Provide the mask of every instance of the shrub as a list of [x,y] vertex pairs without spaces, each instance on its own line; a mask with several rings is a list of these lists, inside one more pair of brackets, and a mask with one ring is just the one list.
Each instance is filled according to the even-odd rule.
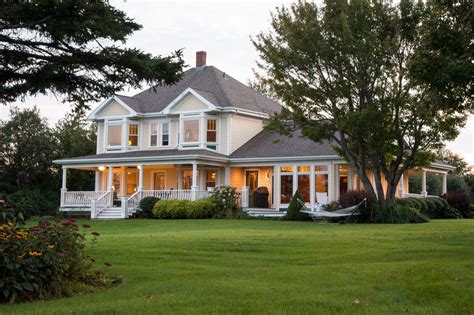
[[371,213],[370,222],[375,223],[390,223],[395,224],[418,223],[423,223],[428,222],[428,219],[421,214],[419,210],[413,207],[408,207],[395,203],[392,207],[386,208],[374,207],[371,209]]
[[213,217],[216,213],[216,207],[214,203],[214,200],[210,198],[204,198],[206,199],[201,199],[190,203],[189,207],[187,210],[187,218],[192,219],[208,219]]
[[26,219],[34,215],[39,216],[37,215],[53,214],[57,208],[59,203],[57,199],[54,194],[50,194],[41,192],[37,190],[20,190],[12,194],[6,196],[6,200],[9,205],[17,212],[21,212]]
[[454,174],[448,174],[447,179],[447,191],[450,192],[460,192],[465,193],[469,192],[469,188],[468,185],[464,179],[464,178],[458,175]]
[[187,209],[190,207],[191,201],[185,200],[159,200],[154,206],[152,210],[154,217],[161,219],[186,219]]
[[238,195],[236,190],[232,187],[225,185],[220,186],[216,187],[211,196],[216,208],[216,212],[213,218],[232,219],[239,219],[247,216],[238,206]]
[[458,210],[463,216],[464,217],[470,217],[471,215],[469,208],[470,200],[469,196],[465,193],[456,193],[458,192],[453,193],[449,192],[449,193],[443,195],[442,197],[448,202],[449,206],[450,206]]
[[287,212],[284,218],[286,220],[293,221],[297,221],[306,220],[310,217],[307,214],[300,211],[302,207],[302,206],[298,200],[302,200],[302,198],[299,192],[297,190],[291,199],[288,207]]
[[432,199],[426,198],[422,198],[424,199],[420,199],[420,201],[425,202],[427,205],[427,209],[422,209],[421,211],[422,213],[427,212],[436,212],[437,208],[436,203],[431,200]]
[[342,208],[345,208],[353,206],[358,204],[365,198],[367,201],[367,207],[371,209],[375,202],[370,194],[365,191],[361,190],[350,190],[343,194],[339,197],[339,203]]
[[[0,254],[0,270],[2,270],[2,277],[0,281],[0,303],[17,302],[70,295],[80,288],[87,286],[107,286],[111,282],[101,273],[92,271],[92,259],[85,254],[85,232],[80,230],[73,220],[63,222],[57,221],[52,222],[42,221],[35,226],[27,228],[12,222],[0,226],[0,239],[2,240]],[[99,233],[92,232],[94,239]]]
[[151,218],[153,217],[153,208],[156,203],[156,202],[160,200],[160,198],[150,196],[142,199],[139,204],[140,211],[139,214],[140,217]]

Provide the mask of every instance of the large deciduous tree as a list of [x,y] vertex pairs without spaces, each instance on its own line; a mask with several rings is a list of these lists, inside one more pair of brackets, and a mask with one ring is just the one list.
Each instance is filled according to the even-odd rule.
[[167,57],[155,56],[133,48],[126,48],[122,45],[133,32],[140,30],[141,26],[105,1],[47,0],[36,1],[4,1],[0,7],[0,103],[12,102],[22,97],[51,92],[65,96],[65,100],[84,106],[87,102],[100,100],[127,86],[138,87],[143,83],[155,85],[160,84],[173,84],[181,78],[183,63],[180,50]]
[[[264,73],[264,81],[286,106],[284,110],[270,119],[266,128],[284,133],[300,127],[304,136],[318,142],[325,140],[331,141],[338,153],[351,163],[363,183],[365,190],[378,200],[381,206],[387,207],[392,205],[399,180],[405,169],[425,165],[434,158],[433,150],[442,146],[443,141],[454,139],[473,108],[471,100],[473,67],[470,61],[469,42],[469,29],[465,27],[465,20],[455,22],[450,10],[454,7],[403,0],[398,5],[376,0],[328,0],[320,7],[311,2],[300,1],[288,7],[278,8],[272,17],[271,31],[261,33],[253,41],[261,60],[258,65]],[[370,182],[369,171],[375,175],[375,186]],[[435,20],[439,12],[443,12],[443,19]],[[388,183],[385,189],[382,184],[384,177]],[[450,41],[438,42],[451,36]]]

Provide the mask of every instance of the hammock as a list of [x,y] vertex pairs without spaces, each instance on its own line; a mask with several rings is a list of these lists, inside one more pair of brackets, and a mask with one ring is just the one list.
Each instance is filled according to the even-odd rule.
[[302,207],[300,211],[307,214],[314,220],[324,218],[348,217],[352,217],[354,215],[360,215],[359,209],[362,205],[367,202],[365,197],[360,203],[354,206],[349,207],[341,209],[334,211],[326,211],[322,210],[312,211],[305,205],[304,201],[298,199],[298,201]]

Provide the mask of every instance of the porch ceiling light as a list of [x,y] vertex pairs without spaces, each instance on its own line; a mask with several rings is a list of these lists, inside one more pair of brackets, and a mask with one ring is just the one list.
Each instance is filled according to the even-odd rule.
[[98,167],[99,171],[104,171],[105,170],[105,166],[100,166]]

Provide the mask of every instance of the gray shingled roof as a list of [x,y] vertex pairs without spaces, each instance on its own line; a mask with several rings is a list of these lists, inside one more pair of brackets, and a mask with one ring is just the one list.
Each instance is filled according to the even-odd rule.
[[132,97],[117,95],[124,102],[137,112],[142,113],[160,112],[185,90],[190,87],[200,94],[210,102],[219,107],[234,107],[268,114],[272,114],[281,110],[281,105],[264,96],[211,65],[199,68],[191,68],[185,72],[182,79],[177,84],[169,86],[158,86],[146,89]]
[[275,133],[271,133],[267,131],[262,131],[234,152],[232,153],[231,158],[252,158],[275,157],[290,157],[313,156],[332,156],[337,155],[329,142],[317,143],[306,138],[301,137],[301,131],[295,131],[291,137],[285,136]]
[[226,158],[226,156],[218,153],[203,149],[191,149],[185,150],[172,149],[168,150],[147,150],[131,151],[119,153],[105,153],[93,155],[89,155],[76,157],[71,158],[61,159],[61,161],[84,160],[95,159],[99,160],[104,159],[130,158],[153,157],[185,156],[189,156],[200,155],[210,157],[221,157]]

